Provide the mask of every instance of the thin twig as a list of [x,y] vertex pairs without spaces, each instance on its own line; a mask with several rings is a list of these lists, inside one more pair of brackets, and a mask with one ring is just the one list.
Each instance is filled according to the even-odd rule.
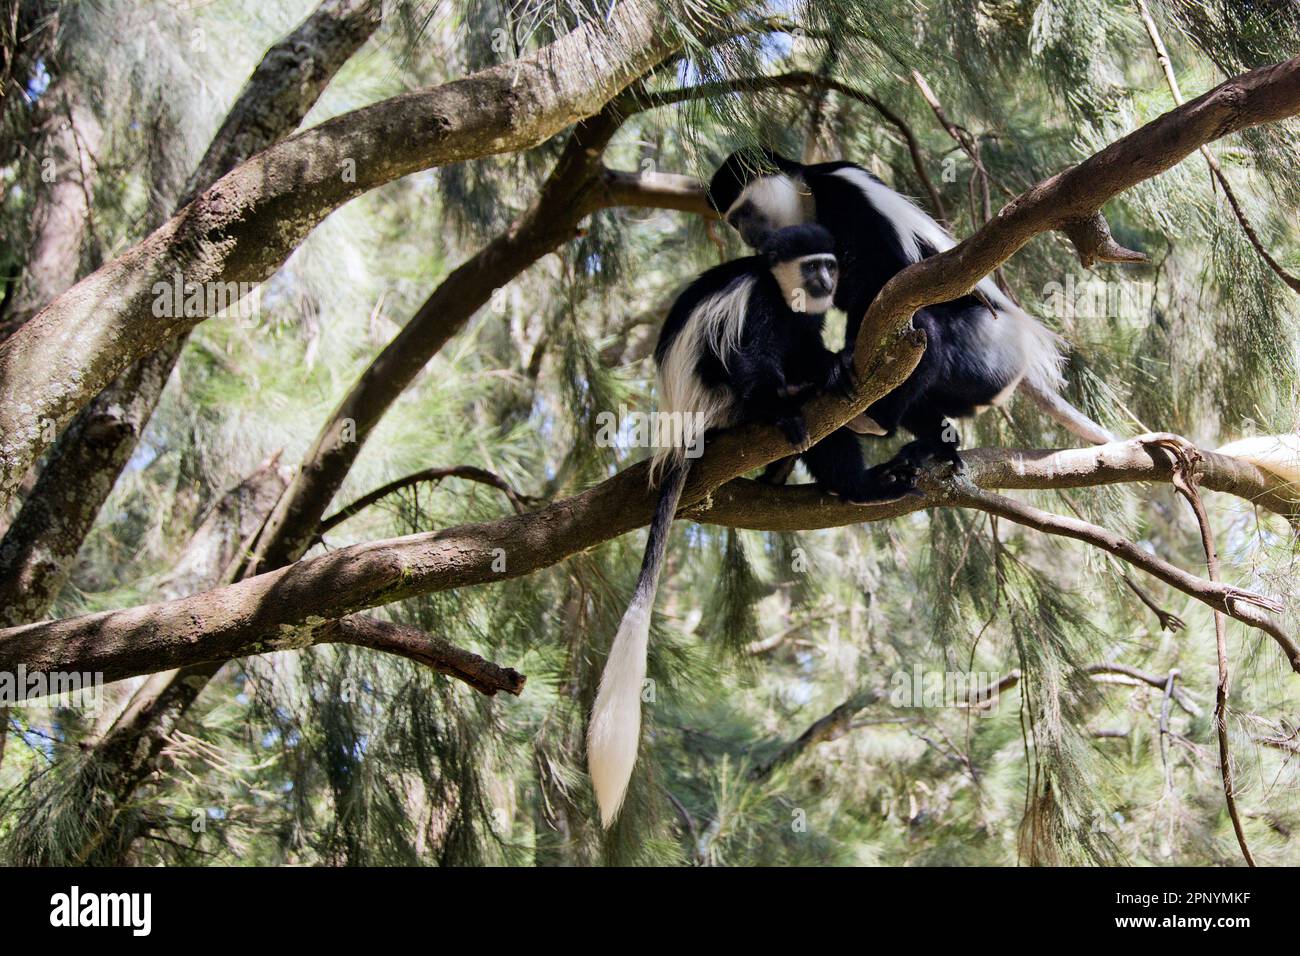
[[[1246,840],[1235,797],[1231,766],[1227,725],[1227,704],[1229,688],[1229,676],[1226,641],[1226,618],[1217,607],[1214,612],[1218,675],[1215,715],[1224,796],[1239,847],[1249,867],[1257,866]],[[1157,442],[1174,456],[1175,464],[1172,482],[1178,493],[1188,501],[1196,517],[1206,558],[1208,580],[1217,583],[1219,579],[1219,562],[1207,513],[1196,486],[1195,466],[1200,456],[1195,447],[1180,439],[1164,438]]]
[[362,496],[332,515],[322,519],[315,533],[320,536],[365,508],[389,495],[415,484],[426,482],[438,483],[449,477],[457,477],[495,487],[506,495],[517,514],[525,514],[528,504],[537,501],[529,496],[519,494],[499,476],[475,466],[464,465],[442,468],[428,468],[394,480]]
[[1170,703],[1174,693],[1178,673],[1177,669],[1171,669],[1168,676],[1162,702],[1159,724],[1161,758],[1165,776],[1165,787],[1166,793],[1171,792],[1173,788],[1173,782],[1168,761],[1168,751],[1169,717]]

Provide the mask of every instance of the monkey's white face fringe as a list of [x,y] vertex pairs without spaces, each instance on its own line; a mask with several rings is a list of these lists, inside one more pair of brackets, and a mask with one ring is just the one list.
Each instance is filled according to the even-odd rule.
[[1246,461],[1271,473],[1291,484],[1300,484],[1300,435],[1293,434],[1258,436],[1239,440],[1228,444],[1218,449],[1218,453]]
[[640,698],[645,677],[650,619],[655,593],[653,588],[647,592],[639,590],[624,615],[606,663],[588,729],[588,766],[604,829],[610,827],[622,806],[637,757],[641,722]]
[[767,230],[773,231],[808,222],[812,220],[811,195],[801,182],[783,174],[777,174],[757,178],[748,183],[724,215],[724,219],[739,207],[750,201],[756,209],[761,210],[766,218],[765,226]]

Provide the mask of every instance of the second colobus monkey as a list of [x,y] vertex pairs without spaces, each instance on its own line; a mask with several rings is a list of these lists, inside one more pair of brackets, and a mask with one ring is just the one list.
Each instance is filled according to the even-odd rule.
[[[835,291],[838,273],[832,236],[819,226],[809,224],[774,231],[765,237],[762,254],[728,262],[705,272],[680,294],[667,316],[657,346],[659,414],[682,413],[691,424],[683,446],[658,449],[651,469],[660,489],[635,590],[607,658],[588,729],[588,764],[604,827],[609,827],[620,810],[637,756],[640,734],[640,700],[645,674],[650,620],[669,531],[690,467],[685,447],[702,439],[706,431],[752,421],[778,425],[793,446],[802,450],[809,440],[799,403],[807,392],[846,387],[844,365],[821,341],[824,317]],[[841,428],[801,455],[812,474],[827,491],[858,501],[899,497],[904,489],[890,490],[888,471],[867,472],[853,434]]]
[[[978,293],[918,310],[912,323],[927,333],[927,350],[905,383],[866,410],[878,436],[892,435],[899,423],[918,438],[903,457],[936,454],[957,462],[955,434],[945,419],[966,416],[1008,399],[1017,388],[1024,388],[1049,416],[1078,436],[1092,443],[1106,443],[1115,437],[1060,398],[1063,340],[1014,304],[989,278],[977,284]],[[955,245],[953,238],[921,209],[858,165],[841,161],[804,166],[768,150],[761,158],[768,169],[761,170],[741,152],[731,154],[712,178],[708,192],[711,204],[751,247],[760,244],[772,230],[815,220],[834,236],[842,276],[834,302],[847,313],[846,348],[851,350],[866,310],[889,279],[908,265]]]

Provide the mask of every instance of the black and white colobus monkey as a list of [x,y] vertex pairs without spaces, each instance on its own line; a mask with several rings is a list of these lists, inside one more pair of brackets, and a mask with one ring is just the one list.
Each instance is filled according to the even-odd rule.
[[[971,295],[918,310],[912,323],[927,333],[927,347],[916,369],[902,385],[867,409],[868,433],[889,437],[900,424],[919,439],[904,449],[903,458],[915,461],[934,454],[957,463],[956,433],[946,419],[968,416],[1008,399],[1017,388],[1025,389],[1050,417],[1087,442],[1105,443],[1115,438],[1060,397],[1063,340],[1017,307],[987,276],[976,287],[983,298]],[[858,165],[843,161],[804,165],[765,150],[760,166],[741,152],[733,153],[713,176],[708,190],[711,204],[751,247],[759,245],[772,230],[814,220],[833,234],[842,276],[833,302],[847,313],[846,350],[850,353],[868,307],[889,279],[908,265],[955,245],[953,238],[921,209]]]
[[827,491],[858,501],[899,497],[882,474],[867,472],[853,434],[841,428],[810,450],[800,402],[812,391],[845,388],[844,367],[837,354],[825,347],[821,338],[825,312],[830,308],[838,279],[833,237],[822,227],[811,224],[771,231],[764,237],[762,254],[725,263],[703,273],[678,296],[666,319],[655,350],[659,415],[680,413],[689,424],[683,445],[657,449],[651,472],[660,489],[633,598],[624,615],[607,660],[588,728],[588,764],[604,827],[609,827],[620,809],[636,758],[640,733],[640,698],[645,672],[650,619],[669,531],[691,465],[686,450],[708,431],[752,421],[776,424],[801,454],[811,473]]

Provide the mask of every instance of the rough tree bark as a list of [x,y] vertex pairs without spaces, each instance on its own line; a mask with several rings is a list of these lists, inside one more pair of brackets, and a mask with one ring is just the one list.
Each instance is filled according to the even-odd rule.
[[[499,288],[535,262],[576,236],[579,222],[596,209],[617,205],[651,205],[711,215],[701,184],[688,177],[661,175],[649,179],[602,168],[599,157],[633,103],[620,101],[577,126],[535,203],[509,230],[451,273],[360,377],[318,435],[291,485],[257,538],[256,546],[232,579],[279,568],[298,560],[323,528],[323,514],[354,463],[368,433],[429,360]],[[114,744],[101,755],[102,761],[114,768],[115,791],[106,795],[114,807],[122,804],[156,766],[162,743],[224,663],[220,660],[203,662],[151,677],[138,693],[139,702],[117,729]],[[362,644],[413,658],[476,686],[465,674],[437,667],[426,635],[422,641]],[[375,622],[356,617],[346,619],[339,640],[358,644],[357,637],[374,633]],[[342,441],[345,428],[356,433],[352,441]],[[141,752],[153,754],[147,763],[136,759]],[[419,646],[421,655],[405,652]],[[327,643],[331,631],[322,632]]]
[[[56,443],[35,485],[0,545],[0,623],[12,625],[36,620],[45,614],[65,583],[76,554],[134,450],[160,398],[188,335],[183,333],[152,354],[134,363],[77,415]],[[270,48],[251,76],[185,187],[178,208],[183,208],[224,173],[296,129],[336,72],[379,26],[382,0],[326,0],[287,36]],[[56,293],[70,285],[75,275],[70,275]]]
[[[654,505],[643,462],[588,490],[530,513],[344,548],[205,593],[168,602],[0,630],[0,671],[24,662],[29,670],[99,671],[110,681],[176,666],[309,646],[322,641],[320,629],[330,621],[407,597],[523,576],[647,523]],[[731,481],[706,496],[697,489],[684,513],[695,521],[762,530],[828,527],[890,518],[929,507],[978,507],[1045,531],[1090,540],[1079,531],[1086,523],[1057,518],[1000,497],[974,494],[979,487],[1054,488],[1132,481],[1167,481],[1173,472],[1169,454],[1139,439],[1094,448],[1059,452],[975,450],[967,454],[967,491],[936,484],[926,496],[873,505],[850,505],[810,487],[771,487],[748,481]],[[1244,591],[1209,585],[1160,561],[1118,536],[1105,533],[1117,556],[1142,560],[1139,566],[1187,593],[1255,626],[1262,626],[1257,606],[1268,601]],[[1205,488],[1238,494],[1255,503],[1287,500],[1276,495],[1279,480],[1246,463],[1205,451],[1201,481]],[[761,442],[764,431],[754,426],[717,437],[697,468],[712,460],[715,474],[739,453],[719,455],[718,448],[736,449]],[[1091,481],[1082,462],[1095,462]]]
[[[333,119],[263,151],[230,172],[142,242],[67,291],[0,347],[0,507],[4,504],[34,458],[49,444],[49,431],[63,426],[78,409],[135,361],[202,321],[203,316],[153,316],[156,283],[171,283],[177,273],[187,282],[258,283],[268,277],[324,216],[347,200],[412,172],[487,155],[529,148],[600,110],[611,98],[681,46],[684,40],[666,28],[660,4],[644,0],[616,4],[604,22],[588,22],[534,54],[437,87],[405,94]],[[735,0],[734,9],[742,9],[750,0]]]

